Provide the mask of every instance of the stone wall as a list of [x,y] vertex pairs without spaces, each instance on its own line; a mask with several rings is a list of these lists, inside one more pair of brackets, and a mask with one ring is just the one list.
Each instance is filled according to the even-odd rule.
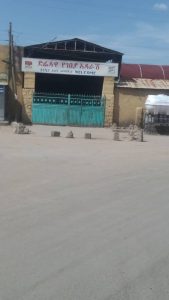
[[148,89],[142,89],[136,88],[138,89],[126,88],[117,88],[116,86],[115,91],[115,95],[113,121],[119,125],[122,126],[127,126],[131,124],[135,124],[136,123],[137,115],[137,109],[140,108],[144,108],[146,99],[149,94],[155,95],[160,94],[164,94],[164,93],[169,95],[169,91]]
[[3,61],[7,61],[6,62],[9,60],[9,47],[5,45],[0,45],[0,73],[5,73],[8,77],[8,64]]
[[114,78],[112,77],[104,77],[103,87],[102,96],[104,96],[106,100],[105,107],[105,122],[104,126],[106,127],[110,127],[112,125],[113,119],[114,100]]
[[33,94],[35,90],[35,73],[26,73],[25,71],[24,76],[24,88],[22,89],[23,99],[23,100],[22,119],[24,123],[31,123],[32,121],[32,104]]

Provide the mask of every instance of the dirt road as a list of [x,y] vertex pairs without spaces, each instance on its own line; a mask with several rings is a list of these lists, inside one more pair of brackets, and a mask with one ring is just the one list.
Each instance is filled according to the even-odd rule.
[[[145,143],[123,141],[119,142],[112,141],[112,133],[110,129],[93,129],[73,128],[76,139],[69,139],[63,138],[71,128],[59,128],[63,137],[57,138],[50,137],[50,131],[54,128],[47,126],[33,126],[31,135],[17,135],[13,134],[11,127],[0,127],[0,134],[0,248],[0,299],[5,300],[160,300],[169,300],[169,137],[159,136],[145,136]],[[94,139],[86,141],[83,137],[86,131],[91,132]]]

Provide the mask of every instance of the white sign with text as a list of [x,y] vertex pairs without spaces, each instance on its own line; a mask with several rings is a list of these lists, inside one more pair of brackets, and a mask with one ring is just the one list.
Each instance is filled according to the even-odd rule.
[[26,58],[22,58],[22,71],[25,72],[45,73],[54,74],[76,75],[85,76],[104,76],[117,77],[118,75],[118,64],[116,63],[104,63],[94,62],[72,61],[62,60],[44,59]]

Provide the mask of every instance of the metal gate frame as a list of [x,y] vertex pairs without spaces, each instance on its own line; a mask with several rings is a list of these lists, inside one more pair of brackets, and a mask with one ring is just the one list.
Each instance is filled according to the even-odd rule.
[[32,114],[32,123],[40,124],[63,125],[86,126],[103,127],[104,125],[105,105],[105,101],[104,97],[93,95],[83,95],[61,94],[50,94],[36,93],[33,95]]

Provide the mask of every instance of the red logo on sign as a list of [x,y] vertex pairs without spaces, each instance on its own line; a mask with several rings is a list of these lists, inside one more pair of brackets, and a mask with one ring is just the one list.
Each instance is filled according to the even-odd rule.
[[32,61],[25,61],[25,66],[29,66],[28,67],[32,66]]

